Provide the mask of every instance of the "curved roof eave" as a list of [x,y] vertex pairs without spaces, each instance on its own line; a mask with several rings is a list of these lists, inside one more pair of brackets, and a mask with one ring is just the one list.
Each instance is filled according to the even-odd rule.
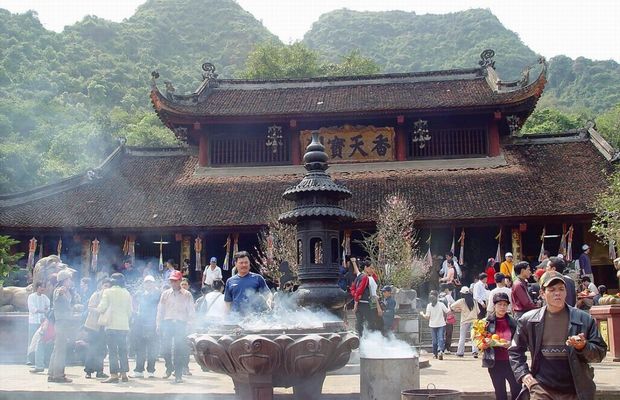
[[[192,94],[180,96],[174,95],[175,98],[182,99],[182,103],[169,98],[160,91],[157,85],[153,84],[150,94],[151,103],[161,121],[169,127],[176,123],[187,123],[191,120],[205,120],[223,118],[258,118],[267,116],[283,118],[290,117],[299,119],[300,115],[324,116],[334,116],[350,114],[355,112],[355,108],[333,112],[327,111],[300,110],[279,112],[261,113],[253,113],[245,109],[238,113],[219,113],[209,114],[202,111],[200,107],[209,97],[209,90],[222,92],[229,91],[258,91],[255,89],[209,88],[203,83],[200,88]],[[526,115],[531,113],[542,93],[546,84],[547,64],[544,60],[540,63],[544,66],[535,80],[528,84],[512,90],[500,90],[499,85],[507,86],[518,85],[517,81],[508,83],[492,82],[488,73],[480,74],[473,78],[452,80],[456,82],[465,80],[474,81],[485,81],[490,92],[484,101],[466,106],[455,104],[445,104],[428,108],[415,107],[407,108],[378,108],[373,110],[365,109],[364,113],[390,114],[418,110],[424,112],[432,112],[452,110],[472,110],[478,108],[495,107],[501,109],[518,105],[525,103],[529,100],[533,100]],[[251,81],[254,86],[264,84],[288,82],[303,83],[308,82],[319,83],[323,82],[330,83],[339,81],[323,78],[309,78],[300,80]],[[362,77],[346,77],[362,84],[363,80],[379,79],[389,82],[391,78],[400,79],[409,74],[388,74]],[[463,70],[463,74],[472,72],[469,70]],[[454,74],[458,70],[446,72]],[[332,88],[332,84],[323,88]],[[259,89],[265,91],[277,89]],[[232,79],[226,82],[234,82]],[[238,81],[245,83],[249,81]],[[286,88],[278,90],[289,90]],[[437,82],[447,82],[439,80]]]

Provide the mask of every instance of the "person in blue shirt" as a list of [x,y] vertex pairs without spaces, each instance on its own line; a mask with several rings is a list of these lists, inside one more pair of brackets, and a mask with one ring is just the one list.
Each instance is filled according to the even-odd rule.
[[249,253],[245,251],[240,251],[234,255],[237,274],[228,279],[226,283],[224,295],[224,300],[228,311],[244,315],[260,313],[269,309],[271,301],[271,294],[264,278],[259,274],[250,272],[250,264]]
[[384,297],[383,302],[383,327],[383,333],[386,334],[391,331],[395,316],[396,301],[392,296],[392,286],[385,286],[381,289]]

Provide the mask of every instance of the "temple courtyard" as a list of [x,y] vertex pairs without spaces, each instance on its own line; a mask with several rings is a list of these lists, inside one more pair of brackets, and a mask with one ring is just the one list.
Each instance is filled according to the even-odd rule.
[[[0,365],[0,400],[14,400],[83,400],[99,400],[116,399],[120,395],[122,399],[147,399],[164,398],[174,400],[230,400],[235,399],[233,386],[230,378],[224,375],[201,371],[193,361],[190,365],[193,375],[185,377],[183,384],[174,384],[172,379],[165,380],[160,378],[163,370],[163,362],[159,361],[157,365],[156,379],[130,379],[128,383],[110,384],[103,384],[97,379],[85,379],[81,366],[72,366],[67,368],[67,376],[75,381],[70,384],[56,384],[47,382],[46,375],[29,373],[29,367],[24,365],[6,364]],[[458,358],[453,355],[446,355],[444,361],[430,360],[430,367],[420,369],[420,388],[433,387],[463,391],[462,399],[471,399],[490,400],[494,398],[492,385],[486,369],[481,367],[480,359],[474,359],[470,357]],[[360,398],[360,382],[357,365],[351,364],[334,374],[328,375],[323,388],[323,399],[351,400]],[[597,399],[620,399],[620,364],[607,360],[600,364],[594,364],[595,376],[598,392]],[[292,389],[275,388],[276,399],[292,399]]]

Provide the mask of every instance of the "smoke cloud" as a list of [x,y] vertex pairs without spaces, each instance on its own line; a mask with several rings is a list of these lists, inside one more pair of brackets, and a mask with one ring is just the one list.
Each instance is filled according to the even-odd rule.
[[393,333],[389,333],[387,337],[376,331],[365,331],[360,341],[360,354],[361,358],[379,359],[406,358],[418,357],[418,352],[411,346],[407,343],[395,337]]

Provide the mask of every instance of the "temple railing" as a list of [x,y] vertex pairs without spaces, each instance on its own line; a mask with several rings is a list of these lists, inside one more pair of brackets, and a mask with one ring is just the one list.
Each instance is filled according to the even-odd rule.
[[425,141],[422,147],[420,142],[414,142],[409,137],[409,150],[408,155],[410,159],[435,158],[453,158],[476,157],[484,156],[488,155],[488,132],[486,128],[481,127],[477,128],[462,128],[438,129],[429,131],[430,140]]
[[257,137],[229,136],[217,136],[210,139],[209,148],[210,153],[209,156],[211,166],[224,166],[275,165],[290,164],[291,160],[290,147],[290,142],[288,137],[284,136],[280,145],[276,146],[276,151],[266,145],[266,138]]

